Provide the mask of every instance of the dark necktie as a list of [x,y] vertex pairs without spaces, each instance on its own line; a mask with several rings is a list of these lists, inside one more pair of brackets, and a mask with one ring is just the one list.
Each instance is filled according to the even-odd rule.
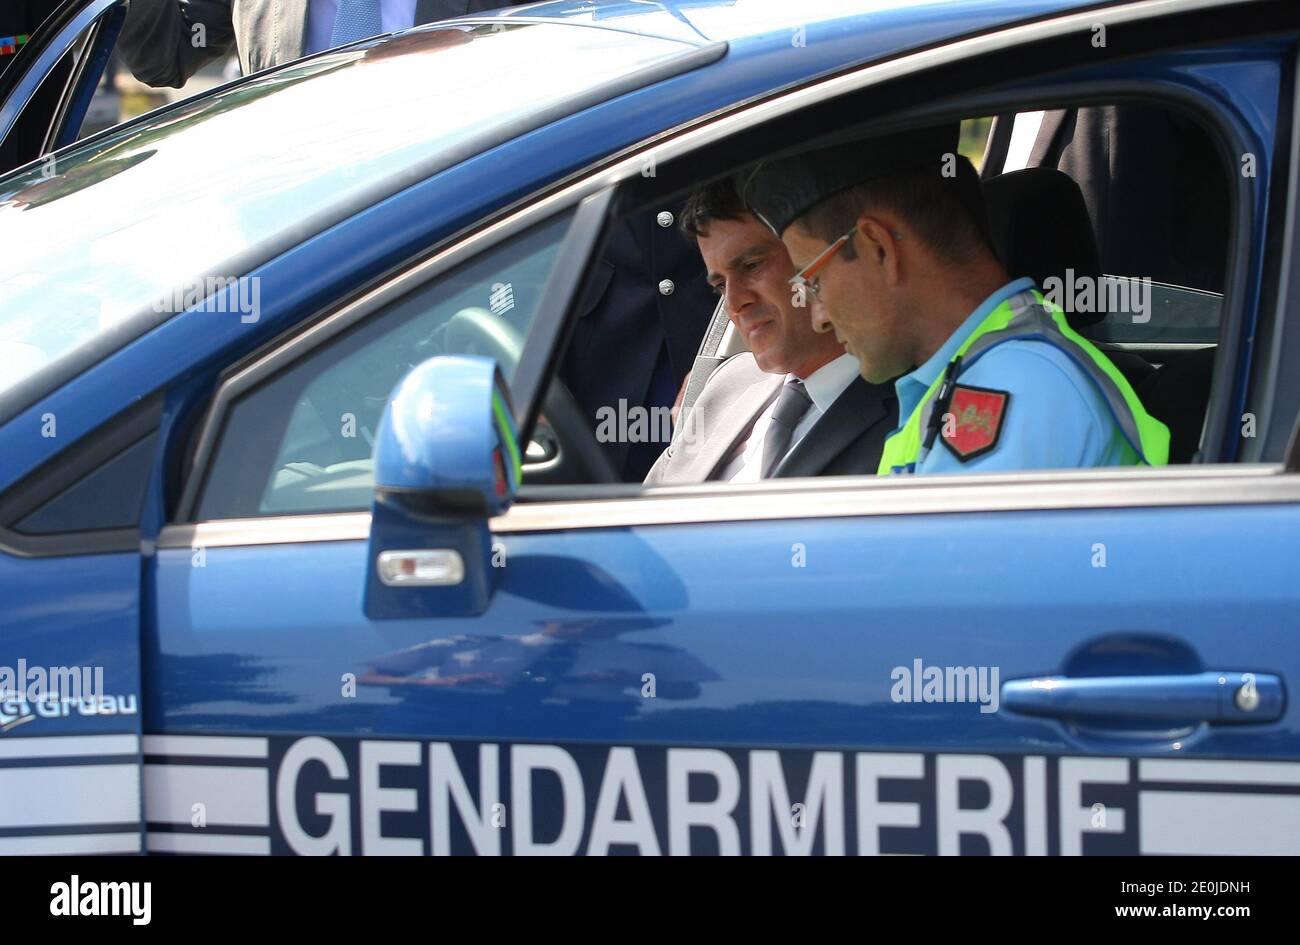
[[797,379],[791,379],[785,383],[778,397],[764,437],[762,464],[762,478],[769,478],[788,451],[794,430],[811,405],[811,400],[803,383]]

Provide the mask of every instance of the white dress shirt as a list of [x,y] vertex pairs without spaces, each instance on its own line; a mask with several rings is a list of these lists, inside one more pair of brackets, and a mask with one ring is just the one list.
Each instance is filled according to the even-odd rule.
[[[794,430],[786,456],[790,455],[801,440],[859,374],[859,363],[855,357],[846,353],[822,366],[802,381],[812,402]],[[775,397],[755,421],[742,451],[729,462],[718,478],[722,481],[747,482],[761,480],[763,443],[776,402]],[[786,375],[785,382],[789,381],[794,375]]]
[[[313,53],[331,47],[333,28],[338,8],[338,0],[310,0],[306,36],[306,53]],[[382,32],[389,32],[413,27],[417,0],[379,0]]]

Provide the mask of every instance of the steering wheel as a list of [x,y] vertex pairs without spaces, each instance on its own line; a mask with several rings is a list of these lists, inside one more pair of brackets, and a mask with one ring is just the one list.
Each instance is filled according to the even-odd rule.
[[[525,473],[532,466],[535,480],[553,479],[608,483],[622,481],[598,443],[582,412],[565,384],[556,376],[548,386],[538,423],[539,427],[549,427],[558,443],[554,457],[531,463],[525,457]],[[457,312],[445,325],[444,351],[493,357],[506,375],[513,375],[522,354],[523,342],[517,330],[509,322],[481,307],[468,307]],[[534,445],[546,438],[540,428],[534,435]]]

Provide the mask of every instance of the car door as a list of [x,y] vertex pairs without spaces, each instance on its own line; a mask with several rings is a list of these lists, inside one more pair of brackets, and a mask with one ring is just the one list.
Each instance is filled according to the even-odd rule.
[[[141,851],[140,585],[139,517],[152,466],[160,403],[151,398],[83,437],[73,435],[69,419],[59,410],[11,413],[0,430],[6,487],[0,495],[0,591],[7,602],[0,610],[0,853],[128,853]],[[29,162],[75,139],[126,12],[121,0],[71,0],[61,3],[17,3],[4,10],[4,69],[0,76],[0,172]],[[61,436],[70,444],[33,470],[23,468],[34,442],[58,443]],[[64,392],[76,397],[75,380]]]
[[[416,620],[393,637],[385,622],[366,622],[360,609],[361,581],[367,572],[365,542],[319,542],[321,521],[351,522],[371,501],[370,456],[380,416],[393,387],[412,366],[438,353],[490,353],[523,391],[535,384],[603,219],[607,192],[497,237],[497,246],[472,238],[379,294],[351,305],[289,345],[232,370],[200,435],[195,474],[181,499],[182,513],[210,520],[235,517],[270,525],[306,526],[301,541],[269,541],[249,550],[202,538],[175,543],[185,527],[165,528],[149,567],[144,668],[151,683],[147,704],[145,807],[149,849],[172,852],[279,852],[322,848],[301,842],[274,801],[280,754],[298,742],[264,733],[407,732],[424,711],[418,691],[415,703],[387,696],[368,661],[407,649],[424,630]],[[581,417],[571,399],[549,396],[545,408],[557,434]],[[542,474],[571,458],[539,443],[535,469]],[[272,602],[253,588],[275,572],[286,595]],[[333,618],[304,614],[298,593],[323,604]],[[337,610],[318,596],[328,586],[351,597]],[[265,460],[271,463],[265,478],[253,468]],[[192,823],[193,810],[202,810],[201,824]],[[518,421],[529,411],[524,399]]]
[[[326,853],[1293,853],[1300,830],[1300,716],[1286,692],[1300,672],[1291,619],[1300,597],[1290,573],[1300,547],[1300,476],[1292,465],[1265,463],[886,481],[874,477],[590,493],[534,492],[491,521],[494,592],[481,614],[420,612],[416,592],[401,617],[367,617],[362,603],[368,572],[365,460],[324,444],[373,427],[345,404],[366,401],[363,387],[317,411],[313,397],[392,360],[365,356],[386,331],[340,311],[334,347],[304,340],[239,367],[210,410],[179,521],[163,531],[150,573],[145,665],[158,687],[149,704],[147,815],[150,847],[161,850]],[[571,292],[560,281],[529,329],[525,358],[510,378],[524,424]],[[1189,95],[1232,86],[1233,66],[1204,53],[1199,64],[1165,63],[1160,81],[1182,76]],[[506,298],[512,259],[485,252],[484,273],[431,292]],[[1255,190],[1244,234],[1250,272],[1262,261],[1268,195]],[[1273,121],[1262,112],[1240,117],[1258,154],[1274,154]],[[398,312],[415,288],[399,281],[379,312]],[[579,240],[558,255],[580,267],[591,248]],[[1269,419],[1268,437],[1294,426],[1294,413]],[[815,85],[791,96],[790,110],[818,99]],[[540,211],[525,210],[514,226],[542,226]],[[1220,397],[1220,426],[1241,405]]]
[[[75,417],[54,404],[17,414],[0,427],[0,472],[10,484],[0,495],[0,685],[0,852],[9,854],[130,853],[142,849],[141,823],[140,516],[154,467],[160,400],[151,396],[102,427],[78,438]],[[71,443],[15,481],[15,474],[42,440],[57,442],[61,436]],[[87,396],[75,380],[64,391],[67,397]]]

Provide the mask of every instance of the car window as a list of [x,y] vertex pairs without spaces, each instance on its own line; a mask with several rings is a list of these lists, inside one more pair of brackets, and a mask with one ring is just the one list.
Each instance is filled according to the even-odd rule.
[[993,116],[981,116],[962,121],[959,142],[959,152],[970,160],[976,169],[982,171],[990,133],[993,122]]
[[[1083,333],[1098,342],[1159,345],[1217,343],[1220,328],[1228,234],[1228,174],[1204,125],[1170,108],[1148,103],[1124,103],[1042,111],[1023,111],[1015,116],[1005,171],[1029,164],[1058,168],[1078,183],[1091,216],[1103,276],[1092,304],[1107,312]],[[1080,289],[1065,283],[1061,288],[1063,298],[1078,298]]]
[[556,260],[570,219],[567,213],[550,220],[436,278],[289,366],[232,403],[213,454],[197,509],[199,520],[315,512],[364,510],[370,506],[373,481],[372,448],[385,405],[398,382],[416,364],[440,354],[484,354],[496,357],[509,383],[528,337],[545,285]]
[[155,453],[156,431],[141,439],[107,461],[65,490],[13,524],[14,531],[26,534],[56,534],[114,528],[132,527],[138,522],[149,479],[149,474]]
[[[1147,278],[1109,275],[1103,275],[1102,284],[1108,299],[1114,300],[1102,321],[1082,332],[1091,339],[1103,342],[1141,344],[1215,344],[1218,340],[1223,301],[1223,294],[1186,286],[1172,285]],[[1143,299],[1145,304],[1124,303],[1123,299]]]
[[[1158,462],[1187,463],[1197,458],[1211,391],[1223,305],[1222,288],[1230,229],[1228,209],[1233,182],[1203,128],[1166,105],[1128,102],[1077,109],[1072,125],[1044,113],[1030,131],[1050,133],[1064,145],[1055,161],[979,178],[987,242],[1011,280],[1031,279],[1074,331],[1103,344],[1097,360],[1122,379],[1136,404],[1169,432]],[[692,378],[681,388],[680,407],[670,411],[673,396],[599,405],[593,432],[602,444],[662,443],[646,484],[653,486],[718,481],[740,482],[774,474],[789,477],[873,474],[880,468],[881,444],[901,418],[864,432],[853,418],[888,415],[848,385],[854,373],[834,360],[823,360],[809,383],[832,405],[770,451],[783,459],[773,468],[760,450],[779,401],[776,381],[790,369],[778,344],[759,336],[767,366],[754,356],[721,357],[729,314],[723,306],[706,332]],[[690,212],[727,221],[715,235],[700,230],[697,252],[714,252],[713,270],[726,270],[729,256],[759,239],[745,228],[754,222],[738,212],[726,218],[734,191],[716,192],[734,174],[753,181],[752,164],[737,166],[734,155],[754,150],[732,146],[688,160],[682,174],[712,165],[729,176],[703,181],[694,191],[655,191],[637,179],[628,184],[627,206],[658,206],[685,199]],[[786,247],[777,247],[772,280],[733,268],[738,311],[750,306],[787,320],[790,338],[810,325],[784,279],[795,274]],[[597,356],[594,342],[581,349],[592,370],[647,374],[657,349],[637,352],[612,344]],[[991,119],[986,116],[962,121],[957,151],[973,165],[991,154]],[[979,471],[953,450],[959,456],[950,472]],[[818,246],[831,246],[835,231],[817,234]],[[1189,228],[1189,212],[1205,216]]]
[[232,52],[201,67],[179,88],[149,86],[135,77],[116,53],[109,58],[103,75],[95,89],[80,127],[76,132],[76,140],[80,140],[161,107],[195,97],[240,76],[240,64],[237,56]]

